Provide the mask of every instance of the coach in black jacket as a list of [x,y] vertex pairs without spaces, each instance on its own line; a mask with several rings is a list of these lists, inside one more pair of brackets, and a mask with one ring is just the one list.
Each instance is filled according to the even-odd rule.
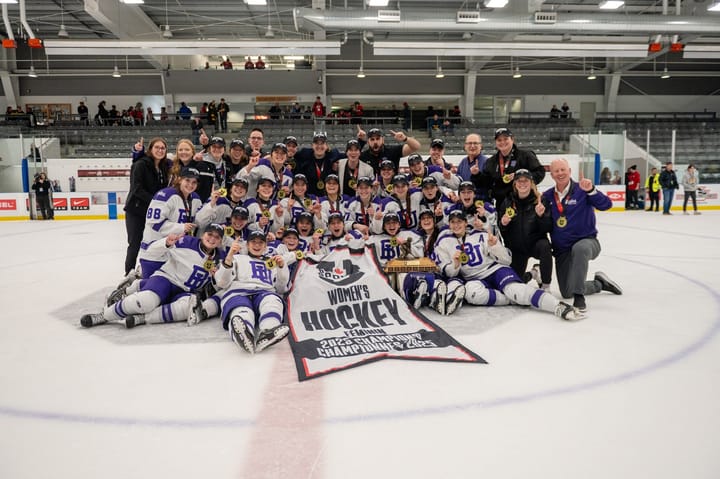
[[518,149],[514,144],[514,138],[512,132],[507,128],[499,128],[495,132],[496,153],[486,161],[483,172],[484,180],[488,185],[490,198],[494,199],[496,207],[501,205],[506,196],[512,191],[512,184],[515,172],[520,169],[528,169],[536,185],[543,181],[545,174],[545,169],[532,151]]

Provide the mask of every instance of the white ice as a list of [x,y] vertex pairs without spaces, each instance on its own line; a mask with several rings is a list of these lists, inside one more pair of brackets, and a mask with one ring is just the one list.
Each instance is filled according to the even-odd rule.
[[78,325],[81,314],[100,310],[104,296],[121,278],[126,239],[123,221],[3,222],[0,231],[0,478],[369,478],[720,478],[720,339],[720,212],[705,211],[702,216],[663,215],[644,212],[599,213],[601,252],[590,271],[603,270],[625,288],[622,297],[604,293],[588,297],[589,319],[567,324],[549,314],[516,307],[484,308],[466,306],[450,319],[425,310],[425,314],[490,363],[486,365],[387,360],[299,383],[287,341],[252,358],[231,342],[215,319],[189,329],[183,324],[142,326],[129,331],[110,325],[85,330]]

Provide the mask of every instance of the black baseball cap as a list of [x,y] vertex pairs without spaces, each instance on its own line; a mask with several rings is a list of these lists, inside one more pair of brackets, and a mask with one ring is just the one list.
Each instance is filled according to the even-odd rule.
[[332,211],[328,216],[327,222],[329,223],[334,219],[339,219],[344,222],[344,217],[342,213],[338,211]]
[[309,221],[313,224],[313,214],[307,211],[301,211],[297,216],[295,220],[295,224],[299,223],[301,220],[305,220]]
[[399,215],[395,212],[389,212],[384,214],[382,221],[382,225],[385,226],[388,222],[395,221],[399,223],[400,219]]
[[475,187],[474,184],[470,181],[462,181],[459,186],[458,191],[469,190],[475,191]]
[[226,147],[226,143],[224,138],[217,136],[215,136],[210,139],[209,144],[210,145],[219,145],[223,147]]
[[216,223],[212,223],[205,227],[204,233],[216,233],[221,239],[224,235],[224,227],[221,225]]
[[239,178],[235,178],[232,182],[232,186],[238,185],[242,185],[247,190],[249,187],[249,183],[247,179],[238,177]]
[[426,186],[432,185],[433,186],[437,186],[438,184],[436,177],[428,176],[422,179],[422,183],[421,184],[423,188]]
[[433,210],[427,209],[420,211],[418,218],[420,219],[424,216],[429,216],[433,218],[434,219],[435,218],[435,214]]
[[325,179],[325,183],[333,182],[340,183],[338,175],[334,174],[328,174],[326,178]]
[[279,142],[274,144],[271,150],[273,152],[278,149],[284,151],[282,152],[287,153],[287,147],[285,143],[279,143]]
[[230,149],[234,148],[235,147],[240,147],[244,149],[245,145],[243,141],[240,139],[233,139],[230,143]]
[[199,179],[200,175],[199,171],[195,168],[189,167],[183,167],[180,173],[180,177],[183,178]]
[[462,220],[467,222],[467,217],[465,213],[461,210],[459,209],[455,209],[448,214],[448,221],[454,218],[462,219]]
[[358,185],[363,184],[370,186],[372,186],[373,182],[373,179],[369,177],[365,176],[364,176],[357,178],[357,183]]
[[358,140],[356,139],[351,139],[347,141],[346,146],[346,150],[347,150],[354,147],[359,149],[360,148],[360,144]]
[[294,227],[293,226],[286,228],[283,233],[283,237],[284,237],[290,234],[294,234],[295,236],[299,238],[300,235],[298,230]]
[[263,241],[263,242],[267,242],[267,239],[265,233],[261,231],[255,230],[249,233],[247,241],[249,242],[255,239],[259,239]]
[[306,175],[300,173],[293,175],[293,183],[295,183],[299,181],[303,182],[306,184],[308,183]]
[[313,143],[318,142],[327,142],[327,136],[325,133],[321,132],[315,132],[313,136],[312,141]]
[[288,136],[284,139],[283,143],[286,145],[287,145],[294,142],[295,146],[298,146],[298,142],[296,137],[294,136]]
[[249,217],[249,213],[248,209],[242,206],[236,206],[232,211],[231,216],[238,216],[242,218],[248,219]]
[[444,140],[437,138],[438,139],[433,139],[430,144],[430,147],[433,148],[437,147],[438,148],[444,149]]
[[383,137],[383,133],[381,129],[377,128],[371,128],[368,132],[368,138],[376,136],[379,137]]
[[495,130],[494,137],[496,139],[499,137],[505,135],[503,136],[513,137],[513,133],[506,127],[502,127]]
[[380,163],[379,168],[382,169],[390,169],[395,170],[395,164],[390,160],[384,160]]
[[530,171],[526,169],[520,169],[514,172],[514,180],[516,180],[519,178],[527,178],[531,180],[533,179],[532,175]]
[[422,156],[416,153],[413,153],[407,157],[408,165],[412,165],[423,162],[423,160]]
[[406,175],[402,174],[397,174],[399,175],[395,175],[392,179],[392,184],[395,185],[402,183],[407,184],[409,184],[409,181]]

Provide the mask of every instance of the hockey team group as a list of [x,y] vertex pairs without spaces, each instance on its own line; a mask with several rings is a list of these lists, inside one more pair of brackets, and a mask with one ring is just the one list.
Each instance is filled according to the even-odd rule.
[[[282,340],[289,333],[283,296],[290,290],[294,267],[307,256],[319,259],[337,247],[372,248],[381,267],[392,259],[432,258],[439,271],[398,274],[393,285],[404,300],[417,309],[427,307],[447,316],[465,304],[476,306],[526,305],[572,322],[587,317],[586,295],[605,291],[622,295],[621,287],[600,271],[587,280],[589,262],[600,254],[594,210],[609,210],[612,201],[587,178],[572,181],[570,166],[564,159],[552,160],[549,170],[556,186],[541,193],[536,186],[545,178],[545,168],[531,151],[517,148],[510,130],[502,127],[495,132],[496,153],[489,158],[479,155],[479,135],[467,135],[466,156],[456,168],[443,159],[443,140],[433,140],[427,160],[416,153],[418,142],[402,132],[389,131],[398,144],[386,146],[384,133],[376,127],[366,132],[358,128],[358,138],[349,140],[344,151],[329,147],[326,135],[316,132],[311,147],[298,148],[297,140],[290,136],[267,151],[255,141],[263,131],[252,130],[247,147],[242,140],[233,140],[227,152],[223,137],[202,138],[203,151],[197,153],[191,140],[180,140],[172,161],[167,158],[168,144],[160,137],[135,147],[129,190],[125,205],[128,248],[125,278],[108,297],[103,312],[81,316],[82,327],[116,322],[130,328],[143,324],[186,322],[189,326],[217,316],[233,341],[249,353],[257,353]],[[549,291],[554,266],[562,298],[572,298],[572,303],[562,301]],[[409,166],[401,173],[400,158],[406,156]],[[539,262],[526,272],[530,258]]]

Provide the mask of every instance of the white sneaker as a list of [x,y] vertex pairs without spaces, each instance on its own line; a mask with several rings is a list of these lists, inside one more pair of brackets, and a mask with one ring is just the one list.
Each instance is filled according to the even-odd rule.
[[465,286],[461,285],[448,295],[446,307],[445,315],[450,315],[462,306],[466,291]]

